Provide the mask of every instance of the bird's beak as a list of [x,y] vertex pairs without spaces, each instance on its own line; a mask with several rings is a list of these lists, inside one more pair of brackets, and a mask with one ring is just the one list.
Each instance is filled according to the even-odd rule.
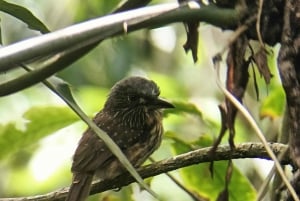
[[155,99],[152,103],[155,108],[175,108],[175,106],[167,101],[160,98],[156,98],[158,99]]

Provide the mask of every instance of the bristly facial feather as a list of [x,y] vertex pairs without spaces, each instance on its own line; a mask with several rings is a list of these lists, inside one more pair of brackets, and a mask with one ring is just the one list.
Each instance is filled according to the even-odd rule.
[[[136,79],[126,79],[121,81],[115,85],[112,89],[106,102],[103,110],[113,112],[115,117],[118,117],[122,119],[124,124],[128,125],[130,127],[138,127],[143,124],[148,116],[152,116],[152,112],[154,116],[159,116],[160,112],[157,108],[153,107],[154,101],[159,97],[160,93],[159,87],[153,82],[140,77],[133,77]],[[154,115],[158,112],[159,114]]]

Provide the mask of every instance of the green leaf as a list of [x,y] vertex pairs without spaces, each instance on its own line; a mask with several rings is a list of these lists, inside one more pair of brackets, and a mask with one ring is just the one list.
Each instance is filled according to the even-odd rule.
[[197,107],[197,106],[192,103],[191,103],[184,101],[172,101],[172,104],[176,107],[173,109],[172,107],[172,110],[166,110],[165,112],[166,114],[170,113],[174,114],[187,113],[198,116],[201,120],[203,118],[202,113]]
[[[29,166],[25,167],[23,166],[22,168],[18,168],[13,170],[13,174],[10,175],[8,180],[7,181],[7,188],[5,189],[9,189],[10,194],[13,195],[18,195],[27,196],[46,193],[58,188],[58,186],[65,186],[69,181],[70,170],[68,166],[62,166],[56,171],[48,178],[46,180],[40,181],[34,178],[34,176],[32,170],[30,170]],[[18,185],[14,184],[18,183]]]
[[[218,195],[224,188],[226,171],[228,162],[226,161],[218,161],[214,163],[214,178],[212,178],[209,169],[209,163],[204,163],[184,168],[180,170],[181,175],[184,182],[185,186],[194,191],[205,197],[210,198],[210,200],[216,200]],[[242,200],[245,201],[250,201],[255,200],[256,196],[255,190],[249,181],[238,169],[234,167],[232,176],[231,181],[229,187],[229,200],[234,201]],[[177,139],[172,146],[173,150],[175,151],[176,155],[182,153],[186,152],[191,151],[191,146],[198,146],[203,147],[204,144],[211,144],[213,139],[207,136],[203,136],[203,138],[201,138],[196,142],[192,145],[186,143]],[[211,141],[210,143],[207,141]]]
[[181,83],[177,80],[170,76],[165,75],[152,72],[151,74],[150,72],[150,78],[156,82],[160,88],[162,97],[174,98],[178,99],[187,98],[188,96],[188,95],[187,91]]
[[30,29],[36,30],[41,32],[42,33],[46,33],[50,32],[48,28],[36,17],[26,8],[19,5],[6,2],[7,1],[0,0],[0,10],[17,18],[26,24],[27,24]]
[[46,136],[63,128],[79,120],[79,119],[69,108],[65,107],[54,107],[49,106],[47,107],[34,107],[28,110],[24,115],[25,122],[24,129],[20,129],[16,124],[12,122],[5,125],[0,125],[0,160],[7,156],[27,146],[34,144],[39,140]]
[[98,111],[105,106],[104,105],[106,99],[109,92],[107,89],[103,88],[96,87],[92,86],[82,86],[77,90],[76,95],[77,98],[79,103],[83,109],[88,114],[95,113],[93,112]]
[[270,90],[270,94],[262,101],[262,104],[260,110],[260,116],[263,117],[269,117],[273,119],[277,117],[283,116],[282,115],[284,110],[285,100],[284,92],[282,88],[283,87],[277,87]]

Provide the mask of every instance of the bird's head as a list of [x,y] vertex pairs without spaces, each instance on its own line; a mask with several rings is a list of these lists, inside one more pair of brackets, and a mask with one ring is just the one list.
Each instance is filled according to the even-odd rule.
[[157,110],[165,108],[175,108],[172,104],[164,100],[159,98],[160,92],[159,88],[156,83],[152,81],[145,78],[135,76],[133,77],[126,78],[116,83],[111,90],[111,91],[105,104],[105,109],[116,110],[122,110],[127,109],[134,110],[139,108],[143,108],[146,110]]

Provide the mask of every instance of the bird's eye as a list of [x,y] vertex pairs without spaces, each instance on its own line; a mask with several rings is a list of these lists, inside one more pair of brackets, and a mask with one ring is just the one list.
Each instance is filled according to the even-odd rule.
[[128,99],[130,102],[134,102],[138,100],[139,98],[139,97],[134,95],[130,95],[129,94]]

